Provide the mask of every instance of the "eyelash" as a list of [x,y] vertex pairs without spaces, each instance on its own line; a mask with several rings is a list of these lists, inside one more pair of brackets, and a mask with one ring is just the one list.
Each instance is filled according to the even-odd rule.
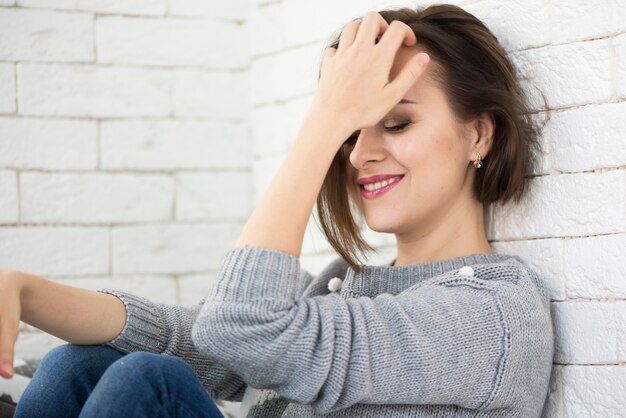
[[[384,128],[386,132],[398,132],[404,130],[407,126],[411,124],[411,122],[406,122],[394,126],[386,127]],[[361,130],[357,131],[352,135],[345,141],[345,144],[349,145],[353,145],[356,141],[360,133],[360,131]]]

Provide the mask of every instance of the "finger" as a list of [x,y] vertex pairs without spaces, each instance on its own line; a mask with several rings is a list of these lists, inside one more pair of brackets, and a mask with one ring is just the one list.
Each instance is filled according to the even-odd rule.
[[402,69],[390,83],[385,87],[385,91],[391,96],[391,99],[394,104],[400,101],[411,87],[423,74],[427,67],[430,58],[428,54],[421,52],[409,60]]
[[377,39],[388,29],[389,25],[378,12],[370,11],[365,14],[361,23],[358,29],[358,32],[354,43],[362,43],[368,45],[374,45]]
[[401,45],[411,46],[416,43],[416,38],[415,34],[411,28],[403,22],[395,20],[391,22],[389,29],[383,35],[378,44],[381,49],[388,51],[395,57],[396,52]]
[[352,44],[354,41],[359,28],[360,22],[355,20],[352,20],[345,25],[341,33],[338,46],[337,51],[342,51]]
[[14,348],[18,333],[18,326],[11,323],[10,321],[4,320],[0,326],[0,376],[7,378],[11,378],[13,374]]

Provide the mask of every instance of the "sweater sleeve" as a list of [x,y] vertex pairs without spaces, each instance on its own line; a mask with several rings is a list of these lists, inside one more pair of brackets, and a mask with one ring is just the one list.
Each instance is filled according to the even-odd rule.
[[146,299],[127,293],[109,289],[100,289],[99,292],[111,294],[119,298],[125,305],[127,317],[124,328],[116,338],[105,344],[125,353],[144,351],[171,355],[179,357],[189,364],[213,399],[221,399],[237,401],[241,400],[246,386],[242,379],[238,375],[208,359],[197,350],[191,338],[191,328],[200,310],[204,303],[204,299],[194,306],[188,307],[172,306],[152,302]]
[[[235,368],[251,387],[274,390],[292,402],[310,405],[318,413],[333,412],[359,403],[374,404],[454,404],[466,408],[483,410],[507,407],[514,400],[521,374],[550,369],[552,354],[550,343],[552,333],[549,310],[535,292],[526,291],[514,280],[484,280],[455,273],[421,283],[396,295],[382,294],[374,298],[362,297],[345,299],[336,294],[297,298],[297,282],[300,266],[298,257],[277,250],[245,247],[233,249],[226,255],[217,279],[193,327],[193,339],[201,351],[227,367]],[[548,384],[544,376],[533,384]]]

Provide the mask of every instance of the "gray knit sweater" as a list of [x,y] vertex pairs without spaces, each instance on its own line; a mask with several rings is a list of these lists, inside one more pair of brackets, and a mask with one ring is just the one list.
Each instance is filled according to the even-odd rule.
[[[299,258],[277,250],[258,248],[235,248],[226,254],[214,285],[205,300],[192,307],[167,306],[111,289],[100,290],[120,297],[127,309],[127,323],[119,336],[107,344],[124,352],[149,351],[178,356],[189,363],[213,399],[243,400],[246,417],[443,417],[540,417],[547,395],[553,356],[553,333],[548,292],[540,277],[517,256],[497,254],[474,255],[435,262],[400,266],[366,266],[358,274],[338,258],[315,277],[300,268]],[[340,292],[330,293],[328,280],[337,277],[343,280]]]

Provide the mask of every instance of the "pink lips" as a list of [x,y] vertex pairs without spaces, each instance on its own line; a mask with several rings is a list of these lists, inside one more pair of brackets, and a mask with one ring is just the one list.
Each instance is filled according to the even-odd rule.
[[[362,178],[357,180],[362,197],[369,199],[376,198],[382,195],[393,188],[400,183],[404,175],[391,174],[393,175],[377,175],[369,177]],[[396,178],[397,180],[385,186],[375,190],[369,191],[364,189],[364,185],[371,184],[385,180],[391,179]]]

